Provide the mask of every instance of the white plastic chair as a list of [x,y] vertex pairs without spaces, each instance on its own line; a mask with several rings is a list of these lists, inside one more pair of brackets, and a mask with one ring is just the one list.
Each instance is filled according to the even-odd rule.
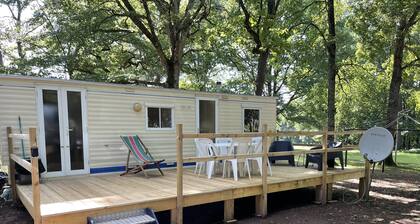
[[[238,160],[236,159],[228,159],[223,161],[223,172],[222,176],[224,179],[226,171],[226,166],[227,162],[230,162],[231,164],[232,169],[235,182],[236,181],[238,181]],[[229,148],[228,146],[228,151],[226,155],[234,155],[234,150],[235,146],[234,146],[233,142],[231,142]]]
[[[250,144],[248,143],[243,142],[239,142],[237,146],[237,148],[236,153],[240,155],[247,154],[249,154]],[[244,175],[245,169],[248,173],[249,178],[251,176],[248,162],[249,161],[245,158],[241,159],[238,159],[238,166],[242,163],[243,165],[241,171],[241,175]]]
[[[203,138],[196,139],[196,143],[197,141],[200,149],[200,151],[204,152],[203,153],[203,157],[214,156],[216,155],[217,151],[217,147],[216,147],[211,139]],[[213,174],[214,169],[215,161],[209,161],[202,163],[201,166],[205,164],[208,178],[210,179],[212,174]]]
[[[206,139],[195,138],[194,140],[196,147],[196,156],[199,157],[206,157],[210,156],[210,153],[208,149],[208,144]],[[198,170],[198,175],[202,174],[201,173],[202,168],[208,163],[206,162],[196,162],[196,166],[194,172],[196,175]]]
[[[262,137],[253,137],[251,140],[249,154],[257,154],[262,153]],[[249,178],[251,178],[250,172],[249,169],[249,162],[253,161],[254,160],[256,161],[260,172],[261,177],[262,175],[262,157],[255,157],[251,158],[247,158],[246,165],[248,170]],[[271,166],[268,160],[267,159],[267,164],[269,169],[270,175],[271,177],[272,175],[272,171]]]
[[[216,147],[211,139],[204,139],[201,141],[205,144],[206,144],[208,152],[209,152],[209,156],[216,156],[218,152],[218,148]],[[213,160],[207,162],[207,173],[208,179],[211,179],[211,177],[214,172],[215,161]]]
[[215,141],[216,144],[222,143],[220,144],[226,144],[226,146],[217,146],[219,147],[220,155],[227,155],[229,150],[230,150],[230,147],[233,142],[232,138],[216,138]]

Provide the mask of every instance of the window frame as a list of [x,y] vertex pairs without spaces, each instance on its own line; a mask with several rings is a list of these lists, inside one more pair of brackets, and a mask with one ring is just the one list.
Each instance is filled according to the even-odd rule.
[[[146,130],[163,130],[161,131],[168,130],[174,130],[175,125],[174,124],[174,109],[175,109],[174,105],[169,105],[151,104],[146,104],[145,111],[145,122]],[[149,127],[148,125],[149,121],[148,114],[148,109],[150,108],[158,108],[159,110],[159,123],[160,127]],[[170,109],[171,111],[171,127],[161,127],[162,125],[162,117],[161,119],[162,114],[161,110],[162,108],[165,109]]]
[[[242,107],[242,122],[241,120],[242,126],[242,132],[245,133],[257,133],[261,131],[261,127],[262,127],[261,123],[262,113],[262,109],[258,107],[252,107],[246,106],[248,107]],[[245,132],[245,110],[258,110],[259,112],[259,119],[258,132]]]

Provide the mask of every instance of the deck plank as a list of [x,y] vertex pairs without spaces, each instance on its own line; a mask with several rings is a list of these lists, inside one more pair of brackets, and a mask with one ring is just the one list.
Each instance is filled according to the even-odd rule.
[[[70,219],[76,223],[86,223],[86,215],[98,214],[132,208],[151,207],[158,211],[172,209],[176,207],[176,170],[165,170],[165,176],[161,176],[155,171],[148,171],[149,178],[144,177],[143,174],[129,175],[121,177],[118,173],[102,175],[90,175],[71,177],[52,178],[41,181],[41,212],[43,223],[56,223],[65,219]],[[188,206],[261,194],[262,190],[262,181],[259,175],[253,175],[251,180],[246,176],[240,177],[239,181],[234,181],[232,177],[223,179],[220,174],[209,180],[205,174],[198,176],[190,169],[184,169],[184,206]],[[301,167],[273,166],[273,176],[267,176],[268,193],[304,187],[319,185],[322,179],[322,172],[312,169],[306,169]],[[358,179],[364,175],[364,170],[359,168],[348,169],[342,170],[328,170],[328,183],[346,179]],[[19,194],[28,199],[32,198],[32,189],[30,185],[18,185]]]

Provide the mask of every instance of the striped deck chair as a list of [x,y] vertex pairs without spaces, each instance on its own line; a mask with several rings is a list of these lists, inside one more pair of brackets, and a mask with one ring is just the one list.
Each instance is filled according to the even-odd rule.
[[[131,173],[137,173],[141,171],[143,171],[146,177],[147,177],[147,175],[145,171],[145,166],[150,165],[152,164],[156,166],[162,176],[164,175],[160,167],[160,163],[161,163],[165,160],[155,160],[152,156],[147,148],[141,140],[138,135],[134,135],[132,136],[120,136],[122,140],[129,150],[127,160],[126,167],[126,171],[120,175],[122,176]],[[129,164],[130,154],[134,154],[135,157],[137,161],[141,163],[142,164],[138,165],[133,168],[129,168]]]

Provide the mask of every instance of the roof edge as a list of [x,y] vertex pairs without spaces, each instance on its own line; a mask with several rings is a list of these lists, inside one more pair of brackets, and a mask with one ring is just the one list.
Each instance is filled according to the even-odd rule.
[[140,90],[163,91],[168,92],[182,92],[192,94],[206,94],[210,95],[215,94],[229,96],[249,97],[253,98],[264,99],[278,99],[274,96],[261,96],[241,94],[237,94],[217,92],[210,92],[190,90],[180,89],[174,89],[158,87],[151,87],[141,86],[133,84],[123,84],[100,82],[80,80],[71,80],[56,78],[50,78],[30,76],[18,75],[14,75],[0,74],[0,80],[11,80],[22,81],[47,82],[61,84],[71,84],[86,85],[102,87],[127,88],[132,88]]

